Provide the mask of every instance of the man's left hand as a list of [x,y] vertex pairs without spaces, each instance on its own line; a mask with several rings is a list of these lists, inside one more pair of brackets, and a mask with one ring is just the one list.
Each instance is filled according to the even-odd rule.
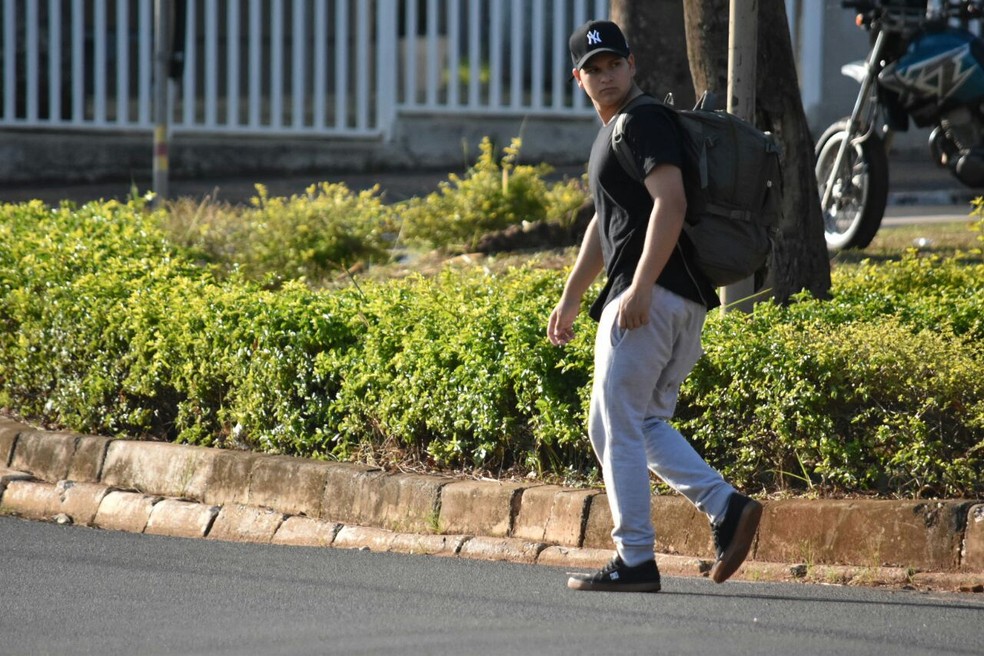
[[640,291],[633,285],[623,294],[620,300],[617,322],[620,329],[632,330],[649,323],[649,318],[652,296],[651,290]]

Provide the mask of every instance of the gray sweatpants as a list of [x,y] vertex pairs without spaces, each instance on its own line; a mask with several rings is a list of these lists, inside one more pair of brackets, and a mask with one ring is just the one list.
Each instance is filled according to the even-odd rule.
[[599,323],[595,346],[595,368],[589,420],[589,435],[602,470],[614,526],[612,537],[619,554],[628,565],[633,566],[653,558],[655,536],[651,518],[649,469],[672,488],[685,496],[713,522],[722,516],[734,488],[706,463],[683,436],[667,422],[674,413],[680,386],[702,353],[700,337],[706,314],[706,308],[658,286],[654,286],[649,323],[634,330],[622,330],[617,325],[619,298],[606,305]]

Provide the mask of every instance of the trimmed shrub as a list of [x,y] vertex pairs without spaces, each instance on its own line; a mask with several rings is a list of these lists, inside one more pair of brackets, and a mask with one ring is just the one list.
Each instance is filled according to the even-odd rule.
[[155,215],[160,224],[177,244],[203,260],[217,265],[224,272],[236,271],[250,279],[267,283],[304,278],[313,281],[319,281],[332,273],[345,270],[360,262],[373,263],[387,262],[396,230],[393,208],[382,202],[378,187],[353,194],[344,184],[323,182],[309,187],[303,195],[271,198],[263,185],[256,185],[257,195],[252,198],[248,208],[237,208],[226,204],[207,202],[196,204],[185,198],[171,203],[166,211]]
[[325,350],[342,351],[356,341],[339,314],[348,315],[349,293],[319,294],[293,283],[273,294],[237,277],[219,284],[168,246],[141,205],[89,204],[78,210],[67,206],[49,215],[38,205],[0,207],[5,247],[0,253],[3,331],[0,335],[0,404],[51,424],[112,435],[148,436],[204,444],[240,444],[277,451],[315,453],[321,428],[336,421],[325,416],[339,383],[329,376],[312,373],[318,354]]
[[583,392],[589,378],[587,344],[565,351],[553,348],[544,337],[544,317],[548,316],[562,282],[555,273],[522,268],[497,278],[478,272],[461,274],[446,272],[435,281],[418,277],[367,289],[360,317],[365,329],[358,350],[349,351],[347,360],[341,364],[343,383],[337,402],[344,417],[339,426],[339,455],[347,455],[371,442],[394,443],[425,461],[447,467],[520,467],[536,470],[592,467],[583,431]]
[[542,177],[551,170],[547,165],[532,166],[517,164],[521,141],[515,138],[509,147],[504,148],[501,160],[497,161],[491,141],[486,136],[480,144],[480,157],[463,177],[451,175],[448,182],[442,182],[438,191],[424,197],[409,200],[398,209],[402,218],[400,238],[412,246],[458,251],[473,251],[482,237],[489,233],[526,222],[535,223],[548,220],[568,224],[583,202],[586,195],[576,182],[556,183],[549,186]]
[[961,257],[943,258],[936,256],[923,256],[913,250],[905,253],[900,260],[880,263],[863,262],[859,267],[839,269],[833,272],[833,297],[829,304],[810,304],[791,307],[793,316],[818,313],[834,323],[877,320],[882,317],[895,316],[914,329],[943,330],[975,340],[984,340],[984,266]]
[[984,467],[984,353],[978,343],[945,329],[939,332],[907,325],[901,317],[890,316],[870,321],[837,322],[823,316],[824,303],[804,300],[789,310],[765,303],[752,314],[732,314],[710,321],[704,335],[706,353],[683,388],[678,421],[712,463],[745,489],[871,490],[887,494],[935,493],[941,495],[973,494],[982,487],[974,472]]

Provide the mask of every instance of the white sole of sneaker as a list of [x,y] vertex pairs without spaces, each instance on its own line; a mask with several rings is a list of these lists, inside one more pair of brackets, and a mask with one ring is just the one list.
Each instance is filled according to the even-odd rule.
[[715,583],[723,583],[734,574],[744,561],[749,551],[757,530],[762,515],[763,507],[759,502],[751,500],[743,509],[731,543],[719,560],[715,562],[710,571],[710,576]]
[[661,591],[660,582],[629,583],[596,583],[589,581],[582,580],[571,577],[568,581],[567,586],[572,589],[590,591],[627,592],[648,592],[652,593]]

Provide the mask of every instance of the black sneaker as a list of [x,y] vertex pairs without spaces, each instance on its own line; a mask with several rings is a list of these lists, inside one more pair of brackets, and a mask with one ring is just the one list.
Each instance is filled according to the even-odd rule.
[[660,575],[655,560],[651,560],[634,567],[626,566],[617,554],[604,568],[593,574],[574,574],[568,580],[568,588],[580,590],[622,592],[657,592],[661,590]]
[[713,565],[710,574],[713,582],[722,583],[732,576],[745,560],[754,538],[762,515],[762,505],[749,497],[734,492],[729,498],[728,505],[723,521],[711,525],[716,549],[717,559]]

